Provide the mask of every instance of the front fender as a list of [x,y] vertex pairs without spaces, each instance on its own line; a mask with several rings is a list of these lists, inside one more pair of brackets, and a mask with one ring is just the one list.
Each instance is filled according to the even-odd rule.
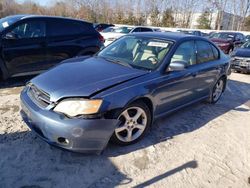
[[133,102],[140,99],[145,99],[145,98],[151,102],[152,106],[152,112],[154,112],[155,108],[156,101],[152,94],[154,90],[154,85],[153,80],[155,80],[151,77],[146,81],[144,76],[141,77],[119,85],[107,90],[102,92],[98,94],[91,98],[101,98],[104,100],[104,104],[100,110],[103,113],[114,110],[118,109],[122,109]]

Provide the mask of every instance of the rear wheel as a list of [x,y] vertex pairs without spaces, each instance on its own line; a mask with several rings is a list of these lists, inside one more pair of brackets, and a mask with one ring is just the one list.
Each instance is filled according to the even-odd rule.
[[211,97],[211,101],[209,102],[213,103],[216,103],[220,98],[222,94],[224,89],[225,81],[223,78],[220,78],[215,85],[212,92]]
[[146,133],[149,129],[151,122],[151,114],[149,108],[144,103],[140,102],[135,102],[137,103],[133,103],[124,109],[117,117],[120,121],[119,125],[115,130],[111,138],[111,141],[117,144],[122,145],[129,145],[138,142]]

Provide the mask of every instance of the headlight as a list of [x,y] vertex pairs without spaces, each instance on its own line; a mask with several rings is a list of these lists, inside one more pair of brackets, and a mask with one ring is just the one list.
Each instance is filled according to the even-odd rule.
[[97,99],[97,100],[79,99],[68,99],[61,101],[54,109],[54,111],[62,113],[71,117],[74,117],[80,115],[85,115],[94,114],[98,112],[100,107],[102,103],[102,100]]

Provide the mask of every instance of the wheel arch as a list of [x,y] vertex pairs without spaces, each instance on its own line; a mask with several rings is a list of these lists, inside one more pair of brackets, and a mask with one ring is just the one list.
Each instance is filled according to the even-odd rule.
[[227,77],[224,73],[223,76],[222,74],[218,80],[221,79],[224,81],[223,93],[225,91],[227,83]]
[[149,108],[150,112],[152,118],[151,118],[153,122],[154,116],[154,106],[153,102],[151,98],[146,96],[139,96],[141,97],[137,97],[130,100],[122,107],[116,108],[109,111],[104,115],[107,118],[109,118],[113,117],[113,114],[120,114],[124,108],[125,108],[131,104],[137,102],[141,102],[143,103]]

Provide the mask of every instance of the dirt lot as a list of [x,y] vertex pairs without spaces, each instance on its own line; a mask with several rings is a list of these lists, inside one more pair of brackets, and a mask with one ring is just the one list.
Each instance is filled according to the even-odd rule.
[[76,154],[60,150],[48,145],[39,139],[27,127],[22,121],[19,115],[19,93],[25,80],[14,79],[1,86],[0,93],[0,187],[75,187],[134,187],[200,187],[250,187],[250,75],[231,74],[227,89],[222,98],[216,105],[212,105],[201,103],[187,108],[157,121],[148,136],[138,144],[126,147],[109,146],[101,156]]

